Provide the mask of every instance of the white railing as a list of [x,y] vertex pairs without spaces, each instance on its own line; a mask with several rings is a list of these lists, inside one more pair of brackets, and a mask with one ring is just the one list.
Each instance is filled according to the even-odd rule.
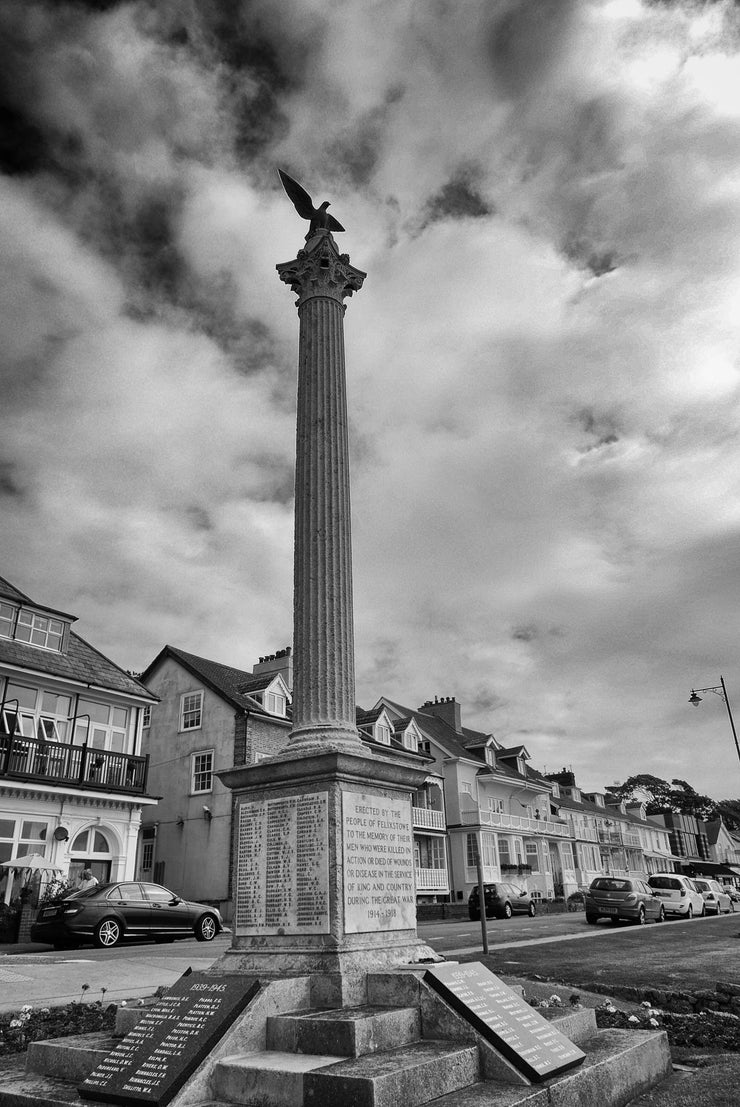
[[413,822],[414,827],[442,830],[445,830],[445,818],[443,812],[428,808],[421,808],[413,806],[412,810]]
[[501,829],[515,830],[559,837],[571,837],[570,828],[565,824],[522,816],[516,816],[499,812],[480,810],[461,811],[461,822],[466,825],[476,823]]
[[448,874],[446,869],[421,868],[417,867],[415,871],[416,879],[416,887],[417,891],[433,890],[445,891],[449,891],[449,887]]
[[596,830],[592,828],[588,828],[573,824],[572,827],[572,836],[579,841],[598,842],[598,835]]

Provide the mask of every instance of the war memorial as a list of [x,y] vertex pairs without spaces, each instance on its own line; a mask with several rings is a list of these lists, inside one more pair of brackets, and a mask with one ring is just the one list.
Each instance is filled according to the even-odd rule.
[[670,1057],[664,1032],[597,1030],[593,1010],[576,1010],[548,1019],[528,1005],[520,993],[480,964],[447,962],[417,938],[411,797],[426,775],[413,756],[369,754],[355,726],[355,696],[349,453],[344,338],[345,300],[360,291],[366,276],[338,249],[334,236],[344,228],[285,173],[280,178],[299,215],[310,222],[305,244],[293,260],[276,265],[279,277],[298,298],[299,350],[295,488],[293,718],[289,743],[280,756],[220,773],[235,798],[233,865],[235,900],[232,947],[206,972],[185,974],[156,1004],[120,1012],[116,1039],[80,1038],[31,1045],[24,1075],[0,1092],[0,1105],[111,1103],[183,1107],[229,1103],[265,1107],[392,1107],[436,1103],[438,1107],[624,1105],[669,1074]]

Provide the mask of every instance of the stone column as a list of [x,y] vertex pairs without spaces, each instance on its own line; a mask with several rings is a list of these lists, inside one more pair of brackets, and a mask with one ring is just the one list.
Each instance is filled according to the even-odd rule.
[[371,753],[359,737],[355,721],[349,468],[343,332],[344,299],[360,288],[366,276],[340,255],[329,231],[315,232],[294,261],[277,265],[280,278],[298,294],[300,329],[296,472],[293,727],[287,748],[271,759],[218,772],[219,779],[235,793],[233,944],[214,971],[234,970],[266,978],[278,976],[310,977],[312,1000],[318,1007],[367,1002],[367,973],[436,958],[416,934],[413,834],[411,793],[426,780],[426,768],[419,758],[399,750]]
[[356,749],[360,744],[355,721],[354,644],[353,623],[350,485],[343,320],[346,298],[361,288],[366,275],[349,264],[348,255],[340,255],[329,231],[317,231],[294,261],[277,265],[279,276],[298,296],[297,305],[300,321],[295,494],[293,726],[289,749]]

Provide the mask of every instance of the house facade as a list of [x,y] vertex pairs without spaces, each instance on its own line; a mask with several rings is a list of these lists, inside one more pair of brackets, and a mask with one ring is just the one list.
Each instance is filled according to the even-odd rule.
[[[137,844],[142,813],[157,803],[149,788],[147,759],[141,748],[143,716],[156,700],[145,686],[101,654],[71,629],[76,617],[33,600],[0,577],[0,862],[12,861],[37,852],[61,878],[74,880],[84,868],[90,868],[100,881],[132,878],[135,870]],[[11,866],[0,882],[0,899],[9,903],[23,874]]]
[[149,755],[150,787],[162,797],[156,810],[148,811],[142,822],[137,877],[161,883],[185,898],[213,904],[230,920],[233,908],[231,878],[233,793],[218,780],[218,772],[238,765],[253,764],[284,749],[290,733],[290,693],[292,685],[292,656],[289,648],[259,660],[250,673],[166,645],[140,677],[158,701],[144,721],[144,743]]

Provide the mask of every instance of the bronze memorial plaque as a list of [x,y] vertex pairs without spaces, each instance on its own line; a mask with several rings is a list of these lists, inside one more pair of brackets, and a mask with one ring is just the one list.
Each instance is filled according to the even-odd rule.
[[258,981],[235,974],[221,976],[188,972],[145,1014],[136,1026],[88,1076],[78,1088],[79,1094],[86,1099],[118,1104],[146,1104],[162,1107],[169,1102],[206,1057],[229,1027],[261,989]]
[[345,931],[349,933],[411,929],[416,926],[416,905],[411,804],[408,798],[344,791],[342,795],[343,804],[344,883]]
[[236,936],[316,933],[329,932],[328,815],[328,793],[320,792],[245,802],[239,805],[237,866],[234,924],[234,932]]
[[522,998],[482,964],[476,962],[463,964],[452,962],[427,968],[425,980],[489,1042],[509,1061],[532,1082],[540,1082],[581,1064],[586,1055]]

